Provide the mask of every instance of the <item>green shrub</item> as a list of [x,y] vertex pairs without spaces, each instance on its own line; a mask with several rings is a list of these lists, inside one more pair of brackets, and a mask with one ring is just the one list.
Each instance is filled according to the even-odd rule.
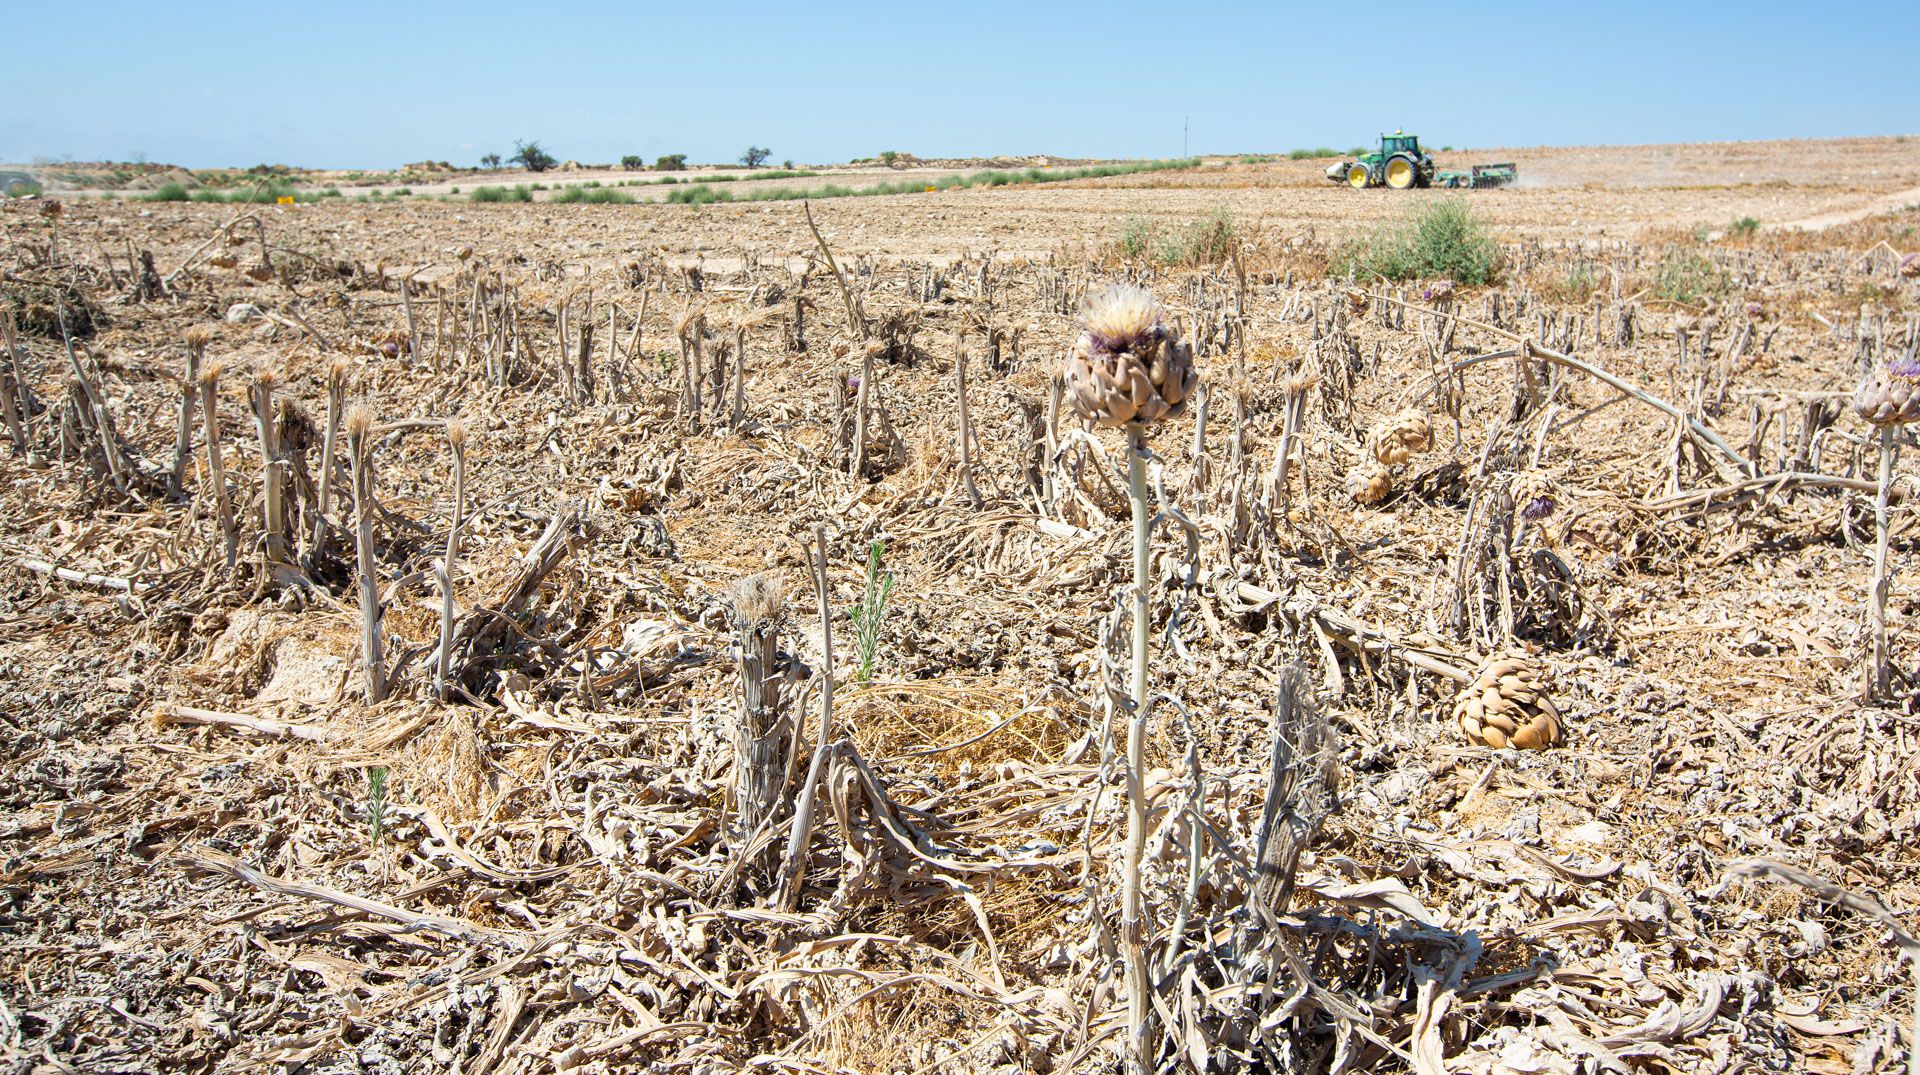
[[1121,254],[1130,259],[1141,259],[1150,251],[1155,229],[1150,219],[1135,215],[1124,222],[1116,246]]
[[532,202],[532,192],[524,185],[516,185],[511,188],[496,186],[484,186],[476,187],[469,196],[470,201],[484,203],[515,202]]
[[1480,285],[1493,280],[1501,266],[1498,247],[1463,199],[1452,198],[1414,209],[1400,220],[1383,223],[1368,234],[1340,245],[1332,260],[1332,270],[1337,276],[1380,276],[1394,281],[1416,277],[1443,278],[1465,285]]
[[7,197],[25,197],[38,195],[44,192],[41,183],[31,179],[17,178],[9,185],[0,184],[0,189],[4,189]]
[[1231,256],[1234,240],[1234,220],[1230,213],[1222,207],[1191,223],[1185,229],[1159,242],[1156,256],[1162,264],[1191,267],[1217,265]]
[[1298,148],[1290,151],[1287,155],[1289,160],[1301,160],[1331,158],[1340,156],[1337,150],[1330,147],[1317,147],[1313,148]]
[[629,154],[621,157],[620,166],[623,170],[634,171],[644,170],[645,165],[644,158],[638,155]]
[[588,189],[589,185],[564,188],[550,200],[555,203],[580,204],[631,204],[635,201],[631,196],[623,192],[609,188]]
[[1760,221],[1750,216],[1744,216],[1732,222],[1729,226],[1727,233],[1730,237],[1745,239],[1749,239],[1756,235],[1760,228]]
[[680,171],[686,168],[687,154],[672,154],[657,157],[654,166],[655,171]]
[[148,195],[144,200],[159,202],[185,202],[190,200],[190,195],[187,189],[181,184],[177,182],[169,182]]
[[1730,287],[1731,282],[1729,274],[1704,255],[1684,249],[1672,249],[1664,256],[1650,288],[1656,296],[1667,301],[1689,304],[1724,294]]

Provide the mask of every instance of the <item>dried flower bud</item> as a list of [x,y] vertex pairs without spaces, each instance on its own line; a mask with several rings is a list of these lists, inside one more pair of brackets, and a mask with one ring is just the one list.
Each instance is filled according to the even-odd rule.
[[1423,414],[1415,410],[1408,410],[1377,423],[1368,433],[1367,446],[1369,452],[1380,464],[1397,465],[1405,463],[1414,455],[1427,449],[1431,435],[1429,423]]
[[219,380],[224,370],[223,363],[215,361],[204,365],[199,374],[199,383],[204,392],[211,393],[217,390]]
[[1920,278],[1920,253],[1911,253],[1906,255],[1900,260],[1898,271],[1901,276],[1909,279]]
[[1348,471],[1345,480],[1346,490],[1355,501],[1364,506],[1375,506],[1386,500],[1394,491],[1393,475],[1387,467],[1379,463],[1368,461]]
[[1897,359],[1881,367],[1858,388],[1852,399],[1852,408],[1861,418],[1876,426],[1902,425],[1920,418],[1920,364],[1903,359]]
[[464,422],[458,419],[450,419],[446,425],[445,432],[450,445],[455,452],[459,452],[464,448],[467,437],[467,428]]
[[1190,346],[1180,343],[1177,331],[1163,323],[1164,309],[1146,289],[1125,285],[1111,287],[1089,302],[1082,315],[1083,331],[1067,356],[1062,376],[1075,413],[1101,427],[1116,427],[1132,422],[1149,423],[1180,415],[1197,382]]
[[214,338],[214,331],[212,327],[204,324],[196,324],[186,329],[184,333],[184,340],[188,347],[196,351],[202,351]]
[[1528,471],[1517,476],[1512,488],[1513,500],[1517,511],[1521,518],[1530,522],[1535,522],[1548,518],[1557,510],[1559,502],[1558,490],[1550,477],[1540,471]]
[[1476,745],[1539,750],[1558,745],[1563,735],[1559,714],[1548,696],[1546,670],[1531,657],[1519,651],[1507,651],[1482,665],[1474,679],[1462,689],[1453,707],[1453,716],[1468,740]]

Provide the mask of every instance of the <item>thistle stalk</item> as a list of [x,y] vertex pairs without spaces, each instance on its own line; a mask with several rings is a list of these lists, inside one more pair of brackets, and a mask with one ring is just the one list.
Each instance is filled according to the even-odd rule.
[[464,424],[455,419],[447,424],[446,433],[451,451],[453,467],[453,512],[444,558],[435,565],[436,578],[442,597],[440,641],[435,672],[436,695],[444,702],[451,696],[448,680],[454,620],[454,601],[451,580],[458,551],[464,512],[464,444],[466,433]]
[[232,508],[225,485],[218,425],[217,406],[218,384],[222,369],[218,362],[206,364],[199,376],[199,393],[204,424],[204,434],[207,463],[207,492],[213,502],[225,544],[227,568],[230,572],[236,566],[238,557],[238,536]]
[[348,449],[351,460],[354,496],[356,540],[366,702],[373,705],[384,699],[386,690],[381,623],[381,611],[374,559],[372,524],[372,479],[367,441],[372,427],[372,414],[363,407],[357,407],[347,418]]
[[1148,934],[1140,872],[1146,839],[1148,814],[1144,782],[1146,737],[1148,729],[1151,536],[1155,520],[1148,507],[1146,425],[1181,415],[1197,385],[1191,347],[1180,342],[1177,328],[1167,325],[1161,304],[1143,288],[1113,287],[1088,303],[1082,315],[1083,332],[1067,355],[1061,381],[1077,415],[1101,427],[1125,429],[1134,542],[1133,634],[1125,782],[1127,825],[1122,866],[1121,949],[1128,997],[1126,1067],[1136,1075],[1152,1072],[1157,1051],[1153,1034]]
[[285,477],[273,420],[274,403],[273,394],[274,377],[271,371],[260,371],[256,376],[250,393],[257,433],[261,443],[262,458],[263,522],[265,558],[269,564],[288,564],[287,517],[285,498]]
[[317,503],[309,552],[310,559],[317,558],[326,540],[327,516],[331,502],[332,479],[337,439],[343,410],[345,382],[350,366],[346,359],[336,359],[329,367],[327,386],[327,411],[318,478]]
[[1886,619],[1886,606],[1890,588],[1887,566],[1890,535],[1889,505],[1894,453],[1894,425],[1888,424],[1879,428],[1879,453],[1878,486],[1875,504],[1876,539],[1873,572],[1868,603],[1872,646],[1869,691],[1872,697],[1884,699],[1889,696],[1891,681]]
[[1126,781],[1127,820],[1121,916],[1121,948],[1126,971],[1130,1068],[1143,1073],[1152,1069],[1148,1030],[1150,1013],[1149,994],[1150,986],[1140,873],[1147,831],[1147,807],[1144,781],[1148,707],[1148,672],[1150,543],[1153,522],[1148,510],[1144,426],[1136,420],[1125,425],[1128,442],[1128,486],[1132,510],[1134,567],[1132,653],[1130,692],[1132,711],[1128,727]]

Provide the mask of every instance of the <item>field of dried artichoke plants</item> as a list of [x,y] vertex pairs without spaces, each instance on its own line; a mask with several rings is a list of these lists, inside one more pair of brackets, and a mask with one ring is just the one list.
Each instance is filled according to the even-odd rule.
[[[1721,240],[1634,218],[1633,190],[1505,191],[1486,199],[1506,264],[1493,287],[1328,278],[1338,221],[1431,200],[1262,181],[1278,169],[822,203],[779,207],[328,205],[275,208],[22,200],[4,207],[0,400],[0,1053],[11,1071],[1103,1071],[1144,1052],[1161,1069],[1441,1072],[1881,1072],[1905,1065],[1914,986],[1898,958],[1920,894],[1920,732],[1913,713],[1914,524],[1903,477],[1890,496],[1889,682],[1870,698],[1878,433],[1847,406],[1858,382],[1915,350],[1914,206],[1817,232],[1741,231]],[[1129,682],[1135,586],[1127,433],[1078,421],[1057,380],[1084,301],[1119,281],[1152,288],[1199,374],[1184,412],[1146,431],[1148,711]],[[1212,192],[1234,199],[1235,239],[1219,262],[1130,262],[1113,246],[1114,212],[1184,213]],[[1568,196],[1606,207],[1604,236],[1502,218]],[[880,240],[931,213],[979,238],[940,253]],[[1752,192],[1823,209],[1846,194],[1810,184]],[[1139,715],[1143,769],[1129,786],[1125,740]],[[1739,187],[1697,193],[1724,224]]]

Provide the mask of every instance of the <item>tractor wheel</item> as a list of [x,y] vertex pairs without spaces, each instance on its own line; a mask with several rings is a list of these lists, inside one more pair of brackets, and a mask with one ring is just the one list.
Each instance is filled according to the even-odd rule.
[[1419,173],[1411,160],[1405,157],[1394,157],[1388,161],[1385,167],[1385,177],[1386,185],[1394,189],[1401,190],[1411,188],[1415,183]]
[[1349,166],[1346,175],[1346,182],[1355,189],[1362,189],[1372,184],[1369,170],[1364,163],[1357,162]]

